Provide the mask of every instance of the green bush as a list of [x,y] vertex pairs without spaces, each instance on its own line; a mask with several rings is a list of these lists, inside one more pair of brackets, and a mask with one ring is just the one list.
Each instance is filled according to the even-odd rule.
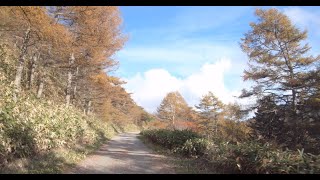
[[189,130],[174,130],[160,129],[158,130],[147,130],[142,132],[141,134],[146,137],[152,142],[156,144],[160,145],[171,150],[180,147],[182,147],[187,140],[196,138],[200,138],[200,136],[194,132],[193,132]]
[[207,165],[207,167],[221,173],[240,173],[249,174],[260,173],[265,174],[278,173],[282,173],[286,174],[291,173],[320,173],[320,155],[314,155],[300,151],[281,150],[281,149],[267,143],[263,144],[255,141],[249,141],[235,144],[222,141],[214,143],[202,138],[194,132],[186,130],[181,131],[161,129],[159,130],[147,130],[142,132],[141,134],[152,142],[179,154],[190,157],[200,157]]
[[261,144],[257,142],[251,141],[253,142],[248,142],[236,144],[221,143],[221,144],[213,146],[208,152],[206,159],[209,159],[209,163],[214,166],[215,169],[219,169],[220,172],[225,173],[247,173],[245,174],[254,173],[265,173],[269,174],[274,173],[320,173],[320,155],[316,156],[311,154],[306,154],[300,151],[295,152],[287,150],[283,151],[279,149],[275,149],[268,144]]
[[175,148],[175,152],[179,153],[185,156],[192,157],[194,157],[203,156],[207,151],[210,147],[211,143],[207,140],[202,138],[196,138],[194,139],[188,139],[183,145],[183,146],[176,149]]

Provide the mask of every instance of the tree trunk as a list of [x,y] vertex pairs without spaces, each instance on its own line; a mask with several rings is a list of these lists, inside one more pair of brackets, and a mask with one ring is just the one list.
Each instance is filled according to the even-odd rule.
[[79,73],[79,67],[76,68],[76,73],[75,71],[73,82],[74,80],[74,86],[72,94],[72,99],[74,104],[75,103],[77,88],[77,77]]
[[14,89],[14,102],[16,102],[18,98],[18,96],[20,92],[21,80],[23,68],[23,62],[20,61],[18,66],[15,79],[14,84],[15,88]]
[[91,108],[92,101],[89,100],[88,105],[88,115],[90,115],[92,111],[92,106]]
[[218,130],[217,119],[215,119],[215,136],[217,136],[218,132]]
[[27,52],[27,45],[29,41],[30,35],[30,27],[26,30],[25,35],[23,41],[19,58],[19,61],[18,66],[16,72],[14,83],[14,91],[13,98],[14,102],[16,102],[21,89],[21,82],[23,70],[24,65]]
[[88,107],[87,108],[88,104],[87,100],[85,100],[84,107],[84,114],[87,115],[87,111]]
[[75,85],[73,89],[72,98],[72,103],[75,104],[75,95],[77,90],[77,86]]
[[89,115],[91,112],[91,100],[85,100],[84,113],[85,115]]
[[[288,51],[287,44],[286,42],[284,45],[286,47],[283,47],[279,40],[276,31],[275,33],[275,37],[277,38],[278,44],[279,46],[284,59],[287,67],[288,67],[289,71],[290,78],[292,78],[289,80],[293,80],[294,78],[294,74],[293,67],[290,60],[291,58]],[[296,112],[296,89],[293,87],[291,87],[292,95],[292,109],[295,114]],[[285,52],[286,49],[286,54]]]
[[176,110],[173,104],[171,104],[171,109],[173,113],[172,118],[172,126],[174,130],[175,128],[175,122]]
[[172,119],[172,126],[174,130],[175,128],[175,116],[173,116]]
[[38,60],[38,56],[36,55],[34,55],[32,59],[31,66],[30,65],[30,70],[28,80],[28,89],[31,89],[33,84],[34,78],[34,74],[36,66],[37,60]]
[[[292,109],[295,114],[296,112],[296,90],[293,86],[291,89],[292,93]],[[288,67],[290,75],[291,80],[295,79],[294,78],[294,75],[293,68],[290,61],[287,61],[286,63]]]
[[234,125],[230,126],[232,127],[231,130],[232,139],[231,137],[232,141],[233,143],[234,141],[234,136],[235,132],[234,134],[235,128],[234,130]]
[[91,101],[89,101],[91,100],[87,101],[87,106],[86,106],[87,108],[86,113],[87,111],[86,115],[90,115],[91,111]]
[[72,66],[74,63],[74,54],[72,53],[70,58],[69,61],[68,79],[67,80],[66,95],[66,105],[68,106],[70,103],[71,95],[71,91],[72,75]]
[[37,98],[40,98],[42,94],[44,85],[44,83],[41,79],[40,81],[37,93]]

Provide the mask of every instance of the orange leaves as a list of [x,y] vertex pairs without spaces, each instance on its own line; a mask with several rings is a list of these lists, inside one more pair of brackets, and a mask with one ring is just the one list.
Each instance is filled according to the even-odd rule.
[[175,91],[177,92],[171,92],[169,93],[165,96],[157,110],[158,115],[160,119],[172,121],[173,124],[174,122],[174,121],[180,118],[185,116],[186,111],[188,110],[188,106],[184,99],[179,92]]
[[223,107],[223,103],[211,92],[208,92],[208,94],[204,95],[200,101],[199,105],[195,107],[198,109],[202,112],[204,113],[208,113],[213,112],[211,113],[216,113],[221,111]]
[[278,97],[278,101],[283,101],[284,96],[289,97],[291,102],[284,100],[292,105],[292,109],[295,111],[296,102],[300,95],[298,92],[304,91],[305,90],[311,92],[313,88],[308,87],[307,83],[303,74],[309,74],[313,69],[312,65],[316,66],[315,62],[319,61],[320,57],[315,58],[307,55],[310,48],[307,43],[302,43],[307,37],[307,31],[302,31],[291,23],[290,18],[275,8],[270,9],[257,9],[255,13],[258,18],[257,22],[251,24],[251,29],[242,40],[241,45],[242,50],[247,53],[250,63],[248,68],[244,72],[243,80],[254,80],[256,83],[252,88],[254,95],[259,96],[263,94],[273,94]]
[[197,122],[183,121],[177,121],[176,124],[176,128],[179,129],[189,129],[195,131],[197,131],[199,128],[197,124],[195,123]]
[[169,123],[168,122],[160,121],[156,120],[158,121],[153,121],[149,123],[148,122],[148,126],[152,128],[153,129],[164,129],[168,127],[169,125]]
[[102,84],[108,83],[108,78],[106,74],[102,72],[98,73],[100,74],[90,76],[90,77],[93,81],[93,82],[97,83]]
[[[27,75],[31,69],[30,64],[35,65],[35,71],[34,82],[42,82],[37,84],[45,83],[44,94],[49,94],[49,96],[58,101],[63,101],[64,94],[66,99],[70,99],[70,103],[80,108],[85,112],[90,110],[104,119],[110,119],[129,122],[135,121],[144,110],[137,106],[130,96],[121,85],[126,83],[117,77],[109,76],[107,73],[116,68],[118,63],[112,56],[123,47],[126,37],[122,32],[121,26],[122,20],[118,7],[90,6],[55,6],[47,7],[31,6],[21,7],[17,6],[15,7],[0,7],[0,30],[6,29],[1,35],[5,41],[9,41],[14,48],[20,48],[19,53],[24,55],[26,63],[25,62],[22,68],[27,77],[23,81],[28,82]],[[28,41],[24,41],[25,32],[30,32],[30,39],[28,34]],[[29,59],[36,55],[39,56],[37,62],[33,63],[33,59]],[[70,54],[74,54],[74,62],[69,61]],[[60,96],[51,97],[53,91]]]

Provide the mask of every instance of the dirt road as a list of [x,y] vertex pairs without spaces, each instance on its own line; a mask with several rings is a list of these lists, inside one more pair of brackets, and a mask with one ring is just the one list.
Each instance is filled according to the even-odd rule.
[[101,173],[106,174],[110,173],[117,174],[149,174],[153,173],[158,174],[170,173],[174,173],[173,168],[167,163],[166,157],[156,154],[150,149],[147,147],[137,138],[138,134],[136,131],[132,133],[127,133],[121,134],[115,137],[106,144],[102,146],[99,150],[89,156],[68,173],[77,173],[86,174]]

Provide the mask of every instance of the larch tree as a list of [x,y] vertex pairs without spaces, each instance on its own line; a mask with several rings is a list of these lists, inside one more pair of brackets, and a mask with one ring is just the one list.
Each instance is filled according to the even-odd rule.
[[272,8],[273,9],[265,10],[257,9],[255,13],[258,18],[258,22],[250,24],[252,30],[245,34],[245,38],[242,39],[241,48],[249,56],[249,69],[244,71],[244,80],[252,80],[256,82],[253,93],[256,95],[260,94],[261,95],[275,94],[278,98],[279,101],[283,101],[290,104],[295,113],[297,109],[297,97],[305,86],[302,80],[308,73],[314,62],[319,60],[319,57],[306,56],[310,48],[308,44],[302,45],[301,44],[307,37],[307,31],[301,31],[292,24],[288,17],[280,12],[276,9]]
[[241,137],[238,137],[239,133],[240,119],[241,121],[246,114],[241,110],[241,106],[239,104],[235,103],[228,103],[230,104],[226,104],[223,108],[223,117],[224,115],[222,126],[222,131],[223,131],[227,132],[225,134],[229,135],[231,140],[233,141],[237,141],[235,140]]
[[49,46],[55,46],[58,41],[64,41],[68,39],[67,36],[63,36],[67,33],[60,31],[64,29],[57,30],[55,25],[53,27],[53,19],[47,15],[46,7],[25,7],[18,6],[14,7],[1,7],[1,20],[0,26],[2,33],[4,30],[6,39],[14,42],[14,46],[20,50],[14,81],[14,86],[15,90],[14,95],[14,100],[16,101],[20,93],[21,89],[21,85],[23,82],[27,89],[31,89],[33,84],[34,84],[35,78],[36,67],[41,67],[35,64],[41,64],[42,57],[42,53],[47,52]]
[[21,82],[29,48],[35,43],[31,41],[37,39],[35,38],[40,38],[39,33],[39,23],[40,18],[42,9],[38,7],[23,7],[17,6],[19,7],[2,7],[0,17],[1,15],[1,23],[0,27],[2,27],[1,31],[5,31],[9,32],[8,37],[14,41],[15,41],[15,46],[18,46],[20,52],[19,55],[14,82],[14,101],[17,101],[19,95],[21,90]]
[[288,17],[275,8],[272,8],[267,10],[257,9],[255,14],[258,18],[258,22],[250,23],[251,29],[242,40],[241,45],[242,50],[248,55],[249,60],[248,69],[244,71],[244,80],[251,80],[255,82],[255,86],[247,94],[253,95],[260,99],[266,96],[273,95],[276,104],[284,104],[287,106],[285,116],[285,121],[292,131],[286,134],[291,134],[294,141],[290,143],[295,145],[304,141],[301,137],[305,135],[304,124],[308,123],[302,116],[304,108],[304,101],[310,93],[310,87],[306,80],[310,78],[310,72],[315,69],[315,63],[319,61],[320,57],[315,57],[308,55],[310,49],[309,45],[304,43],[307,37],[307,30],[302,31],[293,25]]
[[171,127],[173,128],[177,128],[174,126],[176,126],[175,122],[180,119],[180,120],[184,118],[187,113],[188,109],[188,106],[186,102],[179,92],[177,91],[173,92],[171,92],[166,95],[157,109],[157,115],[160,119],[170,121],[171,123]]
[[121,26],[122,20],[119,13],[119,9],[116,7],[106,7],[70,6],[68,7],[55,7],[50,9],[51,16],[55,17],[56,21],[68,28],[75,38],[74,42],[72,42],[73,49],[73,53],[75,60],[70,62],[68,70],[68,79],[66,87],[66,103],[69,104],[71,100],[86,107],[91,105],[95,93],[98,93],[92,90],[92,80],[98,75],[109,71],[118,64],[117,62],[110,57],[122,47],[126,39],[127,38],[121,34]]
[[12,44],[17,50],[20,59],[16,61],[17,66],[15,76],[12,80],[16,90],[14,94],[16,100],[20,92],[21,86],[25,87],[25,90],[35,91],[36,97],[40,98],[45,96],[49,96],[53,99],[61,101],[60,97],[64,94],[66,104],[75,106],[84,110],[84,114],[90,115],[94,113],[103,116],[108,113],[104,105],[107,101],[118,114],[129,114],[131,111],[138,115],[139,113],[134,102],[126,91],[120,86],[124,83],[117,78],[107,75],[107,73],[116,69],[119,63],[112,57],[117,51],[121,49],[126,39],[121,30],[122,21],[118,7],[99,7],[69,6],[65,7],[59,6],[52,6],[50,7],[1,7],[0,28],[0,32],[1,38]]
[[212,132],[213,131],[216,136],[218,133],[218,120],[219,116],[223,111],[223,103],[211,92],[209,92],[201,98],[199,105],[194,106],[198,109],[202,123],[204,123],[203,126],[209,126],[209,128],[204,128],[206,129],[210,132]]

